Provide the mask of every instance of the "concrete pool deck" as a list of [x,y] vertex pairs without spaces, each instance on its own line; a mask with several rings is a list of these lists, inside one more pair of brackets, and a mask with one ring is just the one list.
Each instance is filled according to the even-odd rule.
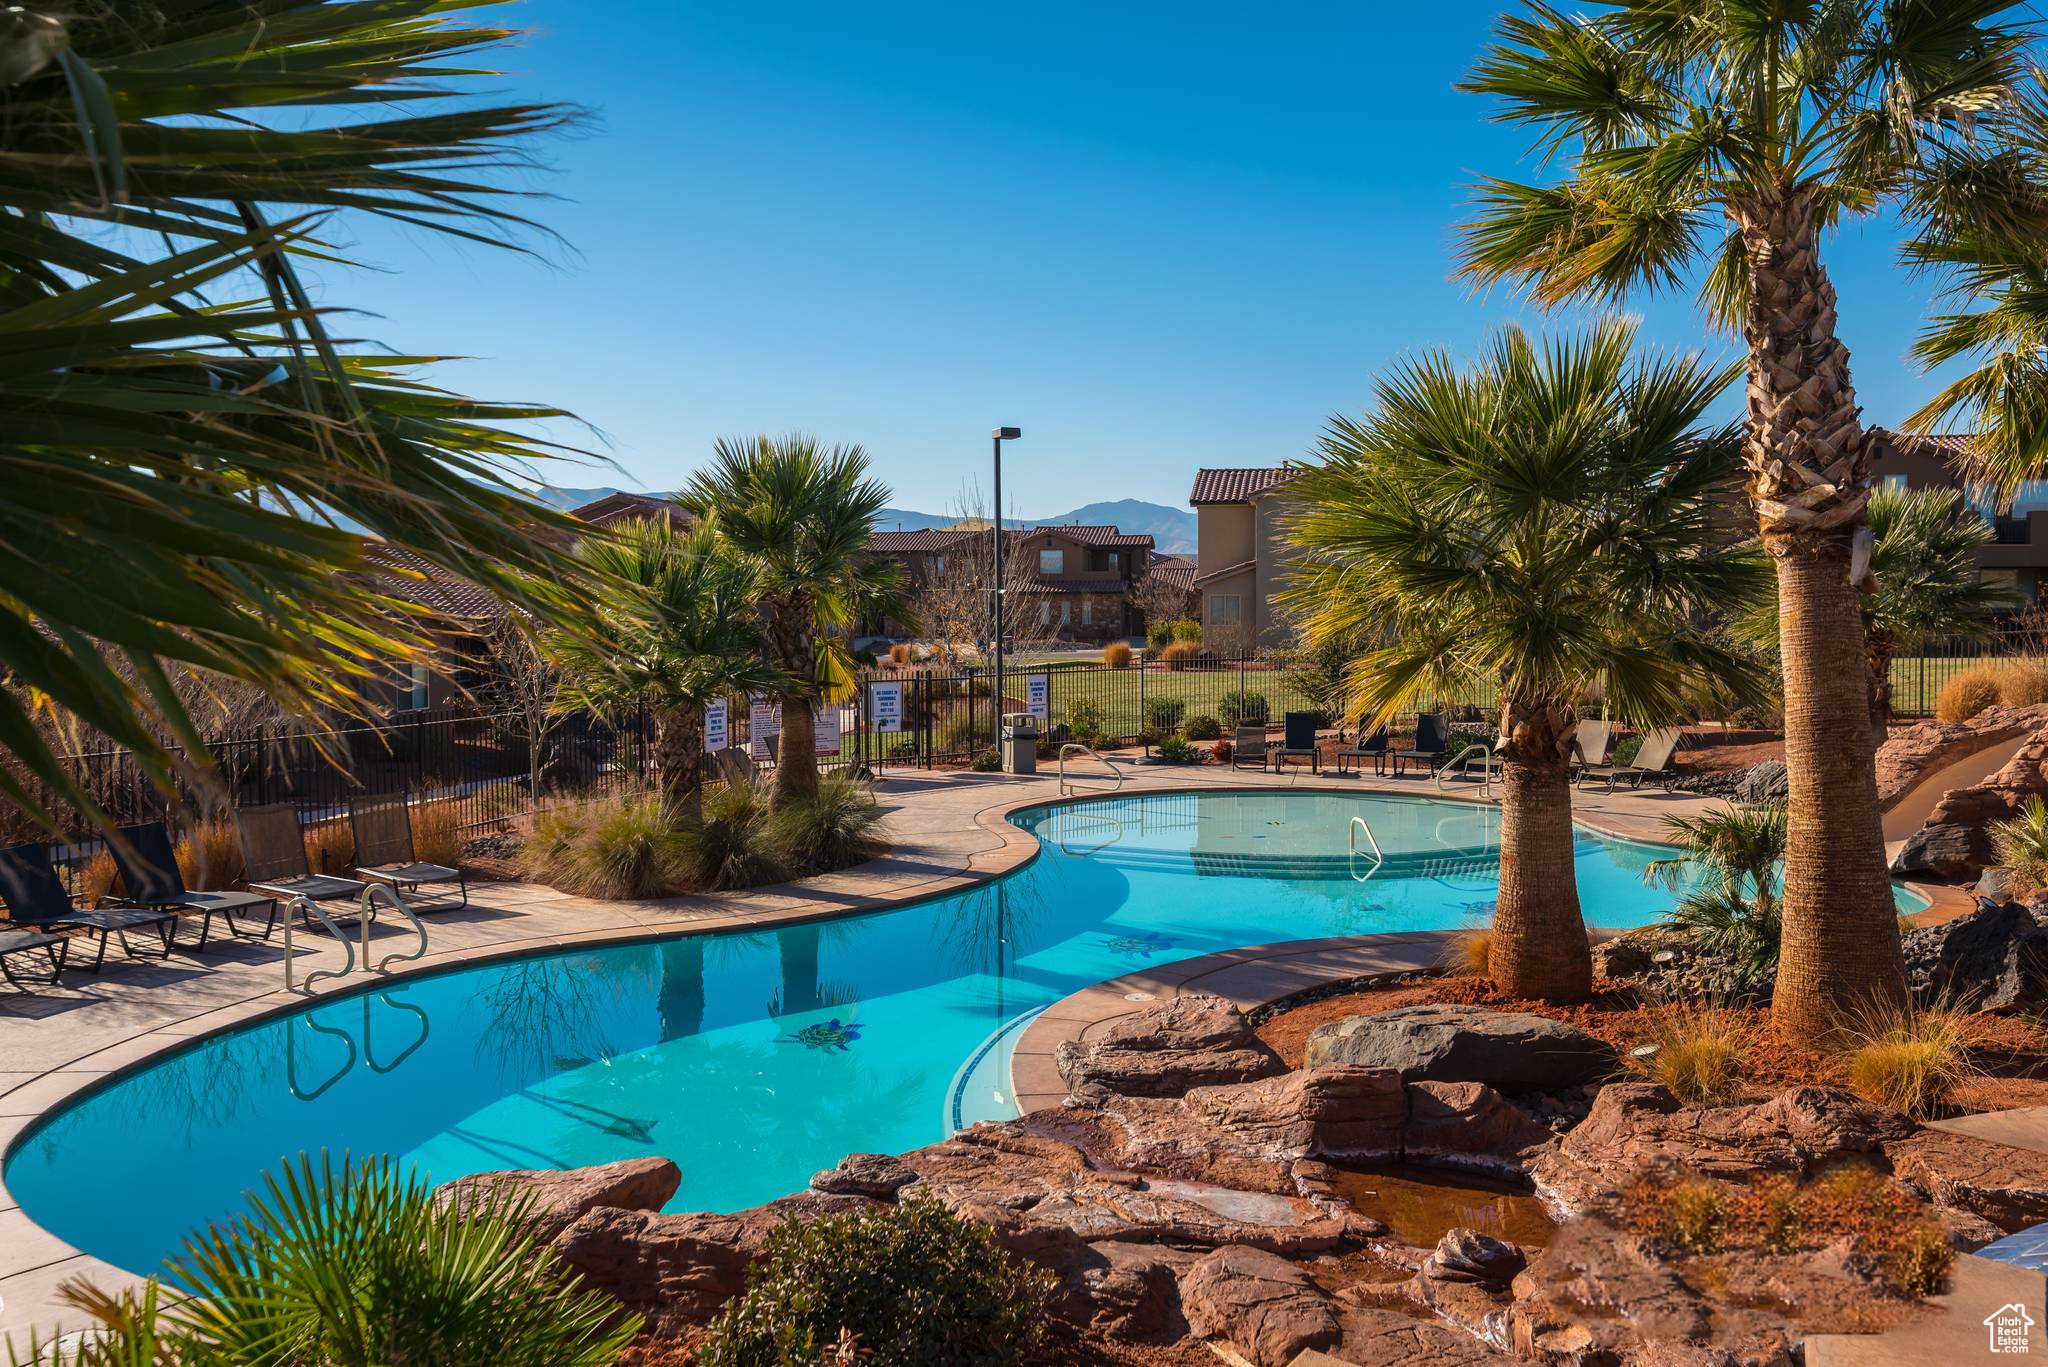
[[[891,849],[883,857],[848,871],[761,889],[640,902],[599,902],[524,883],[476,884],[469,908],[427,914],[428,954],[383,976],[390,979],[537,952],[711,931],[756,929],[880,909],[961,889],[1018,868],[1036,854],[1037,839],[1006,821],[1010,811],[1059,798],[1057,778],[1049,771],[1034,777],[962,773],[888,773],[875,790],[890,818]],[[180,952],[167,961],[110,959],[103,975],[72,973],[65,987],[28,994],[0,988],[0,1153],[42,1117],[81,1093],[196,1038],[298,1008],[310,998],[284,989],[282,941],[216,940],[200,955]],[[77,1327],[78,1317],[56,1303],[60,1283],[84,1275],[110,1291],[138,1279],[73,1248],[35,1225],[0,1184],[0,1334],[24,1343],[28,1328]],[[1295,768],[1278,775],[1210,766],[1149,766],[1120,761],[1123,794],[1237,788],[1297,788],[1481,801],[1478,784],[1454,784],[1444,793],[1428,777],[1316,776]],[[1264,977],[1310,987],[1299,951],[1328,950],[1329,977],[1348,962],[1347,976],[1438,963],[1445,933],[1417,933],[1239,951],[1238,978],[1216,982],[1250,997]],[[1587,827],[1613,836],[1656,841],[1668,816],[1697,814],[1719,804],[1712,799],[1648,790],[1578,793],[1574,815]],[[329,937],[303,935],[294,944],[300,974],[341,965],[343,953]],[[380,923],[371,943],[378,953],[404,949],[411,934]],[[110,1180],[135,1181],[137,1200],[148,1199],[141,1173],[162,1166],[139,1154],[137,1174],[109,1174]],[[1938,896],[1933,915],[1952,914],[1958,898]],[[331,992],[354,988],[353,978],[322,985]]]

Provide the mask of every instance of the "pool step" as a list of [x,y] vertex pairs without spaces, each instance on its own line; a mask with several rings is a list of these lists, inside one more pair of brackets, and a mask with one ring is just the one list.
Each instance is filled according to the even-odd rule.
[[1367,874],[1377,877],[1466,879],[1494,879],[1500,862],[1497,851],[1475,849],[1397,852],[1376,863],[1371,854],[1268,854],[1234,851],[1174,851],[1111,846],[1092,852],[1090,861],[1109,867],[1141,871],[1192,872],[1202,877],[1247,877],[1299,881],[1332,881]]

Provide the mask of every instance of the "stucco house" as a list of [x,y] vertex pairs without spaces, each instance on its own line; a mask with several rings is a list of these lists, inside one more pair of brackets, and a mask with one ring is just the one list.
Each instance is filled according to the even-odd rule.
[[[1125,533],[1113,525],[1047,525],[1005,532],[1004,549],[1010,603],[1019,616],[1009,626],[1019,638],[1101,642],[1137,634],[1144,626],[1133,595],[1150,571],[1154,544],[1152,535]],[[909,599],[936,584],[963,584],[970,589],[989,572],[988,529],[968,528],[873,533],[869,547],[874,554],[896,560],[903,568]]]
[[1289,473],[1284,467],[1198,469],[1189,501],[1197,513],[1198,547],[1193,587],[1199,601],[1205,644],[1222,649],[1277,646],[1286,643],[1291,632],[1275,600],[1283,586],[1291,553],[1281,532]]

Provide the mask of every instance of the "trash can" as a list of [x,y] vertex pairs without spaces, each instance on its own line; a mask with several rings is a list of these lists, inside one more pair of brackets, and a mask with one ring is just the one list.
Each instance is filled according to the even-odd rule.
[[1038,739],[1039,735],[1037,718],[1029,712],[1004,714],[1002,719],[1001,742],[1003,769],[1007,773],[1031,775],[1036,773]]

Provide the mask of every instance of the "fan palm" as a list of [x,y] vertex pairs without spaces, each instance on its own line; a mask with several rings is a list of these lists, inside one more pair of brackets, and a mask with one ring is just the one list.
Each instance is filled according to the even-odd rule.
[[570,522],[524,494],[528,460],[556,449],[503,424],[562,415],[545,405],[479,403],[423,382],[415,363],[329,336],[299,274],[302,262],[337,260],[317,236],[336,212],[357,210],[483,242],[514,244],[522,223],[492,173],[521,159],[520,143],[566,117],[559,107],[478,103],[469,94],[470,58],[506,41],[508,31],[455,21],[478,7],[467,0],[170,0],[156,5],[20,6],[0,14],[0,481],[0,741],[0,794],[50,826],[62,805],[100,815],[57,759],[55,717],[85,725],[132,750],[157,783],[205,778],[201,738],[184,698],[194,677],[249,680],[294,710],[363,708],[363,687],[430,644],[416,611],[359,573],[368,546],[388,540],[549,620],[570,621],[586,574],[564,554]]
[[1565,172],[1553,186],[1486,179],[1464,239],[1463,270],[1478,281],[1516,281],[1544,305],[1666,289],[1697,273],[1702,305],[1716,322],[1741,331],[1748,348],[1746,487],[1778,575],[1791,816],[1784,905],[1785,945],[1774,1017],[1794,1035],[1826,1033],[1859,1002],[1903,1003],[1905,981],[1884,855],[1866,707],[1842,705],[1841,687],[1864,672],[1857,587],[1868,580],[1870,458],[1820,244],[1845,216],[1895,206],[1918,212],[1917,174],[1978,135],[1983,116],[2029,83],[2023,25],[1999,21],[2021,7],[1987,0],[1871,4],[1864,0],[1612,0],[1583,17],[1528,0],[1507,16],[1464,87],[1500,98],[1503,119],[1533,129],[1540,154]]
[[685,532],[669,517],[632,521],[616,534],[583,542],[578,556],[611,586],[596,603],[596,629],[560,640],[556,653],[569,677],[562,704],[614,714],[644,705],[652,713],[654,762],[670,817],[691,822],[700,814],[705,708],[728,695],[780,691],[787,682],[783,673],[762,657],[762,629],[753,611],[759,586],[757,568],[721,538],[710,519]]
[[770,656],[787,677],[779,691],[783,715],[775,777],[775,801],[808,800],[816,794],[819,778],[813,726],[818,701],[850,687],[853,666],[846,636],[861,619],[903,618],[900,569],[868,552],[874,521],[889,497],[886,487],[868,477],[869,457],[860,445],[825,447],[806,434],[776,439],[765,436],[717,441],[711,466],[698,474],[678,499],[698,517],[715,517],[726,539],[754,564],[758,577],[758,609]]
[[1714,512],[1737,468],[1737,434],[1705,425],[1703,413],[1734,376],[1695,357],[1633,356],[1633,325],[1608,321],[1581,335],[1536,341],[1510,328],[1466,371],[1438,352],[1402,365],[1376,386],[1375,407],[1361,420],[1333,419],[1316,463],[1298,468],[1289,536],[1303,557],[1286,594],[1313,648],[1329,641],[1373,641],[1343,669],[1346,710],[1373,726],[1425,698],[1487,684],[1501,689],[1501,879],[1489,956],[1489,975],[1509,994],[1571,1001],[1590,991],[1591,963],[1575,885],[1569,758],[1580,699],[1602,687],[1611,715],[1641,727],[1663,724],[1701,687],[1718,686],[1746,699],[1762,692],[1753,663],[1700,625],[1711,611],[1754,594],[1764,573],[1758,557],[1731,548]]
[[1645,874],[1675,888],[1682,885],[1688,874],[1703,875],[1700,885],[1687,892],[1667,918],[1672,924],[1693,931],[1702,950],[1727,957],[1736,964],[1745,987],[1769,976],[1778,960],[1782,931],[1778,879],[1787,837],[1787,809],[1782,802],[1752,807],[1727,807],[1696,818],[1668,818],[1666,841],[1684,852],[1680,857],[1653,861]]

